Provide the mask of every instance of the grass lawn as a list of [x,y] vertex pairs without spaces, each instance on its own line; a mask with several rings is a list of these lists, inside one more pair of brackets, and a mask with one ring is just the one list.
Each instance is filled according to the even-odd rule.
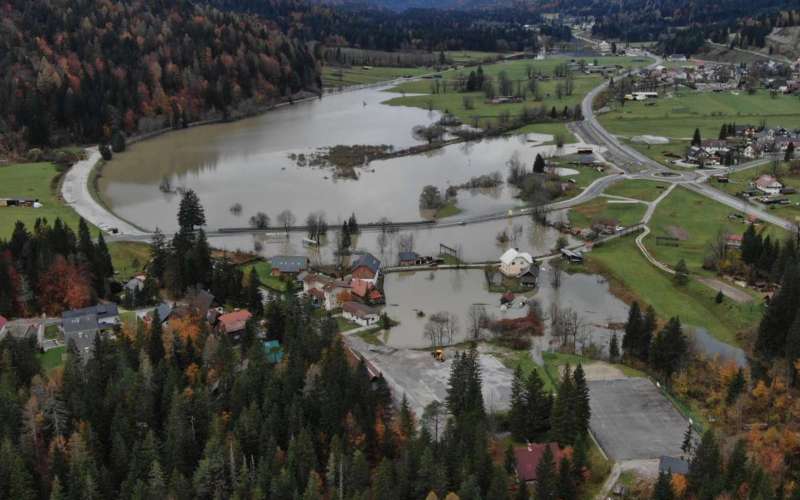
[[108,244],[109,249],[116,274],[116,278],[123,283],[136,274],[142,272],[150,258],[150,248],[148,244],[139,242],[113,242]]
[[[685,154],[691,143],[690,139],[671,139],[670,144],[656,145],[651,145],[638,143],[628,140],[623,139],[621,142],[632,147],[646,156],[666,165],[673,165],[675,169],[687,168],[680,165],[676,165],[672,162],[677,158],[684,158]],[[687,167],[691,169],[695,167]]]
[[380,337],[386,333],[381,327],[376,327],[371,329],[360,332],[356,334],[360,338],[367,343],[373,345],[384,345],[384,342]]
[[445,51],[446,58],[456,64],[461,64],[477,62],[491,62],[503,57],[503,54],[491,52],[477,51]]
[[359,327],[357,324],[347,320],[340,316],[335,317],[337,327],[339,332],[344,332],[349,331],[355,329]]
[[622,238],[593,249],[588,255],[586,266],[593,271],[602,273],[610,279],[612,291],[628,303],[637,300],[642,304],[652,305],[660,319],[665,320],[674,316],[679,316],[683,324],[706,328],[715,338],[734,345],[740,345],[736,333],[748,330],[756,326],[762,314],[762,306],[756,302],[741,305],[729,299],[718,305],[714,300],[716,292],[692,279],[686,287],[679,287],[674,284],[672,277],[652,266],[641,254],[631,237]]
[[52,224],[55,219],[59,217],[77,233],[79,217],[71,208],[63,204],[58,194],[58,180],[60,175],[56,167],[51,163],[27,163],[0,166],[0,197],[17,197],[38,199],[44,206],[38,209],[32,208],[0,207],[0,238],[6,239],[10,237],[17,219],[23,221],[28,229],[32,231],[36,218],[45,218]]
[[[720,93],[691,91],[687,89],[681,89],[671,97],[661,97],[656,100],[637,102],[627,102],[621,107],[617,104],[612,104],[612,111],[599,117],[601,123],[611,132],[629,137],[644,134],[658,135],[676,139],[690,140],[695,128],[699,128],[703,139],[717,139],[722,123],[753,124],[757,126],[763,119],[769,126],[800,127],[800,101],[796,97],[779,95],[773,99],[767,91],[762,90],[753,95],[742,92],[737,95],[728,92]],[[652,151],[661,150],[663,146],[651,146]]]
[[[750,188],[750,182],[754,180],[761,174],[768,174],[776,176],[785,186],[797,189],[798,193],[785,195],[781,195],[781,198],[786,198],[792,203],[789,205],[776,205],[764,206],[764,208],[773,211],[778,215],[787,219],[793,220],[800,215],[800,175],[792,174],[783,162],[776,168],[771,164],[733,173],[729,177],[729,183],[719,183],[708,181],[716,188],[734,195]],[[752,203],[761,205],[754,201]]]
[[637,179],[625,180],[614,184],[604,191],[606,194],[636,199],[649,202],[654,200],[664,192],[670,184],[654,181],[643,180]]
[[546,390],[554,392],[556,388],[545,370],[545,367],[538,364],[533,360],[528,350],[514,351],[503,348],[497,347],[497,351],[491,353],[496,357],[507,367],[514,370],[519,366],[526,378],[535,369],[538,373],[540,378],[543,382]]
[[457,200],[448,200],[444,205],[435,212],[434,218],[439,219],[450,217],[460,214],[463,210],[457,206]]
[[[681,187],[677,187],[658,205],[649,224],[652,232],[644,241],[653,257],[673,267],[681,258],[685,260],[691,272],[708,275],[710,273],[702,269],[703,260],[709,245],[720,231],[738,234],[744,233],[746,226],[741,219],[729,219],[728,215],[736,211],[727,206]],[[658,236],[679,238],[678,246],[657,245]],[[784,230],[770,226],[766,229],[769,234],[783,238],[785,234]]]
[[606,198],[596,198],[586,203],[570,209],[568,215],[570,222],[573,227],[584,228],[590,228],[594,220],[604,220],[617,219],[622,226],[630,226],[640,222],[646,210],[646,205],[639,203],[615,203]]
[[288,284],[280,279],[271,275],[272,268],[270,263],[265,261],[259,261],[254,264],[249,264],[242,267],[245,276],[248,276],[252,268],[255,268],[257,274],[262,284],[266,287],[279,292],[285,292]]
[[[565,106],[571,108],[579,103],[584,95],[602,81],[602,77],[595,75],[575,74],[573,94],[560,99],[556,97],[557,80],[539,81],[539,92],[542,97],[541,101],[535,101],[532,94],[521,103],[493,104],[487,103],[483,92],[454,92],[456,81],[459,77],[466,78],[474,68],[465,69],[444,73],[444,78],[438,80],[440,86],[446,84],[449,90],[433,94],[433,88],[437,80],[421,80],[402,83],[388,91],[405,94],[389,100],[386,104],[418,107],[426,109],[431,108],[450,112],[466,123],[478,124],[484,126],[490,122],[495,122],[502,113],[518,114],[523,108],[544,106],[548,110],[554,107],[560,112]],[[550,76],[557,65],[570,62],[570,58],[563,57],[543,60],[525,60],[503,61],[483,67],[485,75],[496,79],[501,71],[505,71],[509,78],[523,86],[527,85],[528,67]],[[599,64],[616,64],[627,67],[646,64],[649,60],[620,57],[597,58]],[[465,109],[464,97],[470,97],[472,101],[472,109]],[[408,93],[421,95],[404,95]]]
[[332,66],[324,66],[322,73],[323,87],[343,87],[355,85],[370,84],[394,80],[406,76],[418,76],[424,74],[436,72],[433,68],[417,67],[380,67],[374,66],[369,69],[365,69],[361,66],[346,67]]
[[66,353],[66,347],[62,346],[38,355],[39,360],[43,370],[49,372],[63,364],[62,356]]

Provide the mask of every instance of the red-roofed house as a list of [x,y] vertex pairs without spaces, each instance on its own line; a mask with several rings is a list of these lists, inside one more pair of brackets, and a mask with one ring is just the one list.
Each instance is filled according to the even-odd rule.
[[8,322],[6,318],[1,315],[0,316],[0,337],[1,339],[4,335],[6,330],[6,326]]
[[565,453],[559,449],[558,443],[539,443],[529,444],[525,447],[519,447],[514,449],[516,465],[516,472],[519,479],[526,482],[535,482],[537,479],[537,468],[547,446],[549,446],[554,457],[554,462],[557,467]]
[[372,304],[381,303],[383,299],[381,292],[377,289],[371,281],[360,279],[353,279],[351,282],[351,291],[354,296],[367,303]]
[[739,234],[730,234],[726,236],[726,246],[733,248],[741,248],[743,237],[743,235]]
[[218,319],[217,327],[219,332],[222,333],[235,336],[241,334],[244,330],[247,322],[253,315],[247,310],[243,309],[221,315]]
[[767,174],[763,174],[757,178],[754,182],[754,187],[768,195],[776,195],[780,194],[783,188],[783,184],[780,182],[773,176]]

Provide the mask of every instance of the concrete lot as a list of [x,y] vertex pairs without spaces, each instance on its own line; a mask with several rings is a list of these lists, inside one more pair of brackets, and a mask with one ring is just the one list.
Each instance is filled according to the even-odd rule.
[[590,426],[600,445],[610,458],[617,461],[641,459],[654,459],[663,455],[680,456],[682,439],[688,423],[671,403],[650,380],[643,378],[627,378],[612,380],[592,380],[588,382],[592,415]]
[[[414,350],[370,345],[354,335],[346,335],[345,340],[348,345],[361,354],[381,372],[398,400],[405,394],[410,406],[418,417],[422,415],[424,407],[435,400],[445,403],[451,364],[456,349],[446,349],[446,362],[436,362],[428,350]],[[487,411],[508,409],[510,402],[510,395],[513,372],[507,368],[496,358],[488,354],[481,353],[480,359],[484,402]],[[483,351],[484,346],[480,346],[478,351]]]

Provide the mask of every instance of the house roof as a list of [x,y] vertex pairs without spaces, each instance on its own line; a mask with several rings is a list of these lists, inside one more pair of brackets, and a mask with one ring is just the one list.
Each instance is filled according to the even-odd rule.
[[248,310],[244,309],[242,310],[236,311],[219,316],[218,321],[221,328],[227,333],[234,333],[245,329],[246,322],[253,316]]
[[127,282],[124,286],[125,289],[131,291],[139,291],[143,289],[144,285],[144,281],[136,277],[134,277]]
[[94,331],[98,330],[98,316],[94,314],[86,314],[81,316],[75,316],[67,318],[62,318],[62,328],[66,336],[67,335],[75,334],[79,332]]
[[352,279],[351,284],[352,292],[356,295],[360,297],[365,297],[369,291],[373,286],[369,281],[358,279]]
[[[158,312],[159,318],[162,323],[167,320],[172,313],[173,308],[167,302],[161,302],[154,310]],[[152,312],[147,315],[153,317]]]
[[277,269],[283,273],[298,273],[308,268],[308,257],[302,256],[294,256],[278,255],[280,256],[275,256],[270,259],[270,263],[272,267]]
[[268,361],[272,363],[277,363],[281,361],[284,355],[284,353],[279,341],[277,340],[264,341],[263,346],[266,353]]
[[416,252],[410,251],[405,251],[403,252],[399,252],[399,260],[402,261],[416,260],[418,258],[418,254]]
[[351,270],[354,270],[360,267],[366,267],[374,273],[378,272],[381,266],[381,262],[375,257],[369,253],[364,253],[358,257],[351,267]]
[[659,472],[666,472],[674,474],[679,474],[686,475],[689,471],[689,463],[683,459],[666,456],[661,456],[659,460]]
[[524,259],[527,263],[532,264],[533,260],[532,256],[526,252],[519,252],[517,249],[511,248],[501,255],[500,259],[501,263],[506,264],[510,264],[518,257]]
[[0,315],[0,329],[2,329],[8,322],[7,318],[3,317],[5,316]]
[[315,288],[311,288],[308,290],[308,294],[315,298],[320,300],[324,300],[325,296],[325,294],[322,289]]
[[85,308],[66,311],[62,314],[62,319],[73,318],[92,314],[96,315],[97,319],[103,319],[120,315],[119,314],[117,304],[113,303],[105,303]]
[[519,447],[514,449],[514,453],[516,461],[517,474],[522,481],[535,481],[537,478],[537,469],[545,450],[545,448],[549,446],[554,457],[555,464],[559,463],[562,457],[563,453],[559,448],[557,443],[540,443],[530,444],[525,447]]
[[378,311],[373,308],[358,302],[354,302],[345,302],[342,306],[343,311],[354,315],[360,318],[364,318],[371,315],[377,315]]
[[776,178],[768,174],[764,174],[760,176],[755,180],[755,185],[759,187],[766,188],[778,188],[783,186]]

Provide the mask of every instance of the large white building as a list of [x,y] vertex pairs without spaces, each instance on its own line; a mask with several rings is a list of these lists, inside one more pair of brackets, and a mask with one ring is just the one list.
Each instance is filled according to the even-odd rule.
[[531,267],[533,263],[533,258],[529,253],[523,252],[519,252],[517,249],[511,248],[504,253],[500,258],[500,270],[505,276],[512,277],[519,277],[526,273]]

